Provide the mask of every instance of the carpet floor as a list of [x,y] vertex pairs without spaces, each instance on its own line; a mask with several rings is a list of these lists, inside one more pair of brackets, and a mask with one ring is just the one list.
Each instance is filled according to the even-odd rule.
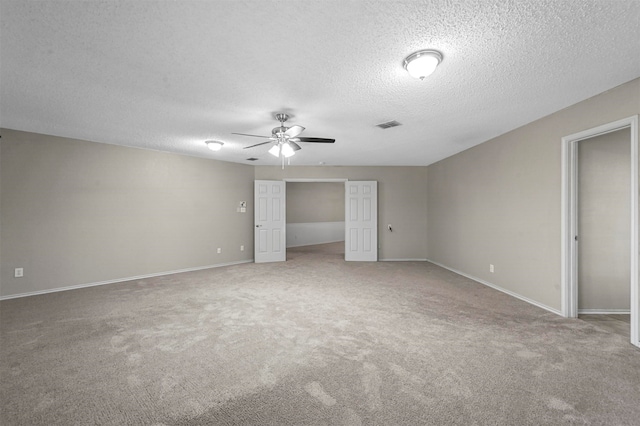
[[0,302],[1,347],[0,352],[1,425],[555,425],[640,425],[640,352],[623,336],[579,319],[565,319],[426,262],[343,262],[340,243],[290,249],[285,264],[246,264],[9,300]]
[[589,322],[597,326],[597,327],[606,329],[611,332],[616,333],[628,339],[630,338],[630,314],[580,314],[579,319]]

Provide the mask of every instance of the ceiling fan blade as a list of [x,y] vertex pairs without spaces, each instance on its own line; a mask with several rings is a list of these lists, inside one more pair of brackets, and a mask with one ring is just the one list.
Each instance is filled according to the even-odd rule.
[[306,129],[303,127],[298,125],[294,125],[286,130],[285,133],[287,136],[291,137],[295,137],[304,131]]
[[334,143],[335,139],[322,138],[310,137],[302,137],[298,138],[300,142],[317,143]]
[[302,148],[299,145],[290,139],[288,142],[291,147],[292,147],[294,151],[300,150]]
[[242,148],[245,149],[251,148],[266,144],[271,143],[273,142],[270,140],[265,142],[264,142],[249,146]]
[[250,134],[238,133],[232,133],[230,134],[238,135],[254,137],[257,137],[265,139],[265,138],[274,139],[267,136],[254,135]]

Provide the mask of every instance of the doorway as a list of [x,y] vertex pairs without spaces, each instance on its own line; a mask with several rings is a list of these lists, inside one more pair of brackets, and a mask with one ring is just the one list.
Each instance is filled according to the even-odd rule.
[[[334,183],[339,182],[342,187],[333,194],[334,198],[343,193],[343,202],[335,202],[334,211],[332,218],[343,218],[343,222],[325,224],[325,231],[330,231],[335,241],[344,241],[344,260],[349,261],[378,261],[377,191],[377,181],[350,181],[346,179],[285,179],[284,183],[294,184],[299,183]],[[307,197],[303,197],[307,206],[303,208],[308,209],[309,205],[313,206],[315,200],[311,200]],[[287,236],[287,242],[292,241],[300,244],[300,239],[296,239],[294,235],[290,240]],[[343,214],[337,213],[337,205],[342,208]],[[320,226],[318,234],[322,234],[323,230]],[[287,216],[287,227],[290,220]]]
[[286,228],[287,224],[286,213],[286,182],[341,182],[344,187],[344,260],[349,261],[378,261],[377,224],[377,181],[349,181],[345,179],[285,179],[282,181],[254,180],[254,200],[255,204],[254,215],[254,259],[255,263],[281,261],[286,261]]
[[[638,116],[631,117],[568,136],[562,139],[562,228],[562,312],[565,317],[577,318],[582,304],[584,314],[626,312],[625,307],[621,306],[621,299],[629,295],[628,310],[630,314],[629,334],[631,343],[640,347],[638,334],[640,302],[638,286]],[[606,199],[593,200],[588,193],[600,184],[580,175],[581,162],[597,164],[597,159],[589,158],[598,155],[599,141],[612,140],[625,134],[622,149],[629,153],[626,177],[628,183],[624,197],[622,219],[612,219],[618,224],[616,229],[596,230],[598,223],[606,222],[609,211]],[[626,245],[618,254],[624,251],[624,271],[616,279],[626,281],[627,290],[619,286],[616,290],[597,287],[598,275],[605,275],[611,272],[611,263],[616,255],[608,260],[598,258],[596,247],[601,243],[620,246],[620,241],[611,244],[610,234],[623,232],[622,245]],[[605,162],[614,157],[615,153],[608,152],[600,159]],[[607,176],[608,170],[601,170],[601,176]],[[610,196],[616,191],[603,191]],[[582,265],[588,261],[595,265]],[[603,308],[594,308],[599,303]],[[581,145],[585,149],[580,152]],[[581,196],[588,199],[581,200]]]
[[322,245],[330,244],[337,247],[342,242],[342,254],[344,258],[345,224],[345,182],[333,182],[319,181],[309,182],[287,181],[286,188],[286,249],[297,248],[306,252],[323,249]]
[[579,318],[617,332],[623,331],[628,339],[630,328],[630,228],[629,218],[630,204],[630,128],[625,128],[577,142],[577,193],[578,265],[577,269],[578,307]]

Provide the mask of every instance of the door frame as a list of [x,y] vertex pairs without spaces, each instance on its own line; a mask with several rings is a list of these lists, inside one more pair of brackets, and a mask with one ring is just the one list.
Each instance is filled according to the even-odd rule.
[[[285,178],[281,179],[285,182],[285,193],[286,191],[286,182],[310,182],[314,183],[317,182],[338,183],[342,182],[343,183],[350,182],[349,178]],[[378,261],[378,230],[379,224],[376,227],[376,261]],[[345,234],[345,261],[347,256],[347,239]],[[345,201],[345,225],[348,210],[348,206]],[[346,195],[346,184],[345,186],[345,197]],[[353,181],[361,181],[359,180],[350,180]],[[285,228],[286,226],[286,218],[285,220]],[[286,249],[286,243],[285,245],[285,251]],[[378,208],[376,204],[376,209]],[[377,216],[377,210],[376,213]]]
[[566,136],[562,138],[561,213],[561,257],[561,311],[563,316],[570,318],[578,318],[578,293],[577,270],[578,265],[576,236],[577,232],[577,202],[578,142],[597,136],[628,128],[630,129],[631,161],[630,210],[630,308],[631,315],[630,334],[630,340],[633,345],[640,347],[639,331],[640,327],[640,298],[638,270],[639,239],[638,226],[638,115],[629,117]]
[[[281,180],[285,181],[285,193],[286,191],[286,182],[307,183],[343,183],[348,181],[350,179],[344,178],[285,178]],[[345,241],[345,254],[346,252],[346,239]],[[287,224],[286,219],[285,220],[285,229]],[[344,214],[346,215],[346,205]],[[285,243],[285,245],[285,251],[287,248]]]

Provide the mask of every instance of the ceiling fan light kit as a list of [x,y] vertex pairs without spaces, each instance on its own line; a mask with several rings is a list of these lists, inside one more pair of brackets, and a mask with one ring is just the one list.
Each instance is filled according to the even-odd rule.
[[280,146],[278,145],[273,145],[268,151],[268,153],[276,157],[279,157],[280,155]]
[[442,60],[443,58],[442,54],[435,50],[423,50],[412,53],[404,61],[403,66],[412,77],[422,80],[433,73]]
[[284,158],[288,158],[294,155],[295,153],[294,149],[291,147],[289,143],[283,143],[281,144],[275,145],[271,148],[270,148],[268,152],[272,155],[276,157],[280,157],[281,154]]
[[210,140],[205,142],[208,148],[212,151],[220,151],[224,143],[219,141],[214,141]]

